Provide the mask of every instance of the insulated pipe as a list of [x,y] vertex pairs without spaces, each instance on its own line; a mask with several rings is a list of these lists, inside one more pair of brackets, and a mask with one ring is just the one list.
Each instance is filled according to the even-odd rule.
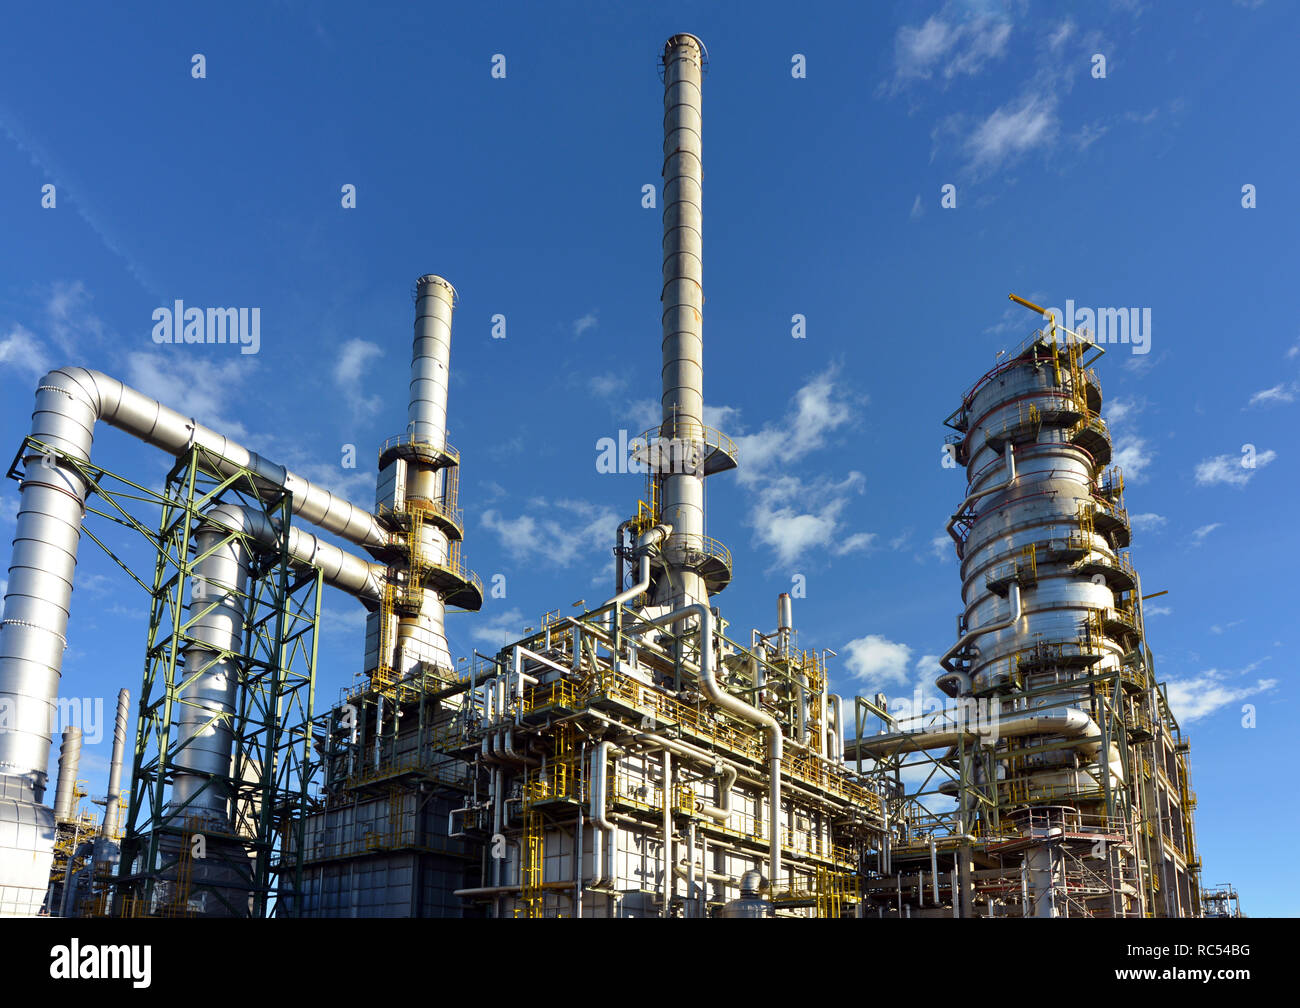
[[55,821],[61,823],[70,822],[74,816],[73,803],[82,745],[82,730],[76,726],[70,726],[63,731],[60,755],[58,776],[53,810]]
[[665,748],[661,753],[663,783],[662,788],[663,803],[662,814],[662,835],[664,874],[664,903],[663,914],[665,918],[670,916],[672,900],[675,896],[676,884],[672,866],[675,862],[675,848],[673,838],[672,804],[673,796],[673,766],[672,753]]
[[603,609],[610,608],[610,628],[614,627],[618,621],[620,607],[626,602],[649,590],[651,581],[650,562],[650,554],[670,537],[674,529],[668,524],[662,523],[653,527],[638,537],[637,543],[638,565],[638,582],[626,590],[617,593],[598,608]]
[[[180,703],[173,710],[178,743],[174,763],[171,812],[184,816],[195,816],[217,825],[228,825],[233,734],[232,722],[241,675],[238,661],[243,652],[245,613],[250,557],[245,541],[221,525],[202,520],[193,534],[194,563],[190,591]],[[237,521],[236,509],[218,506],[213,512],[227,511],[223,519]]]
[[969,689],[969,678],[949,664],[951,659],[977,638],[986,634],[1012,627],[1020,621],[1022,614],[1022,607],[1020,587],[1016,581],[1009,584],[1009,598],[1011,613],[1005,619],[968,631],[940,658],[940,664],[946,671],[935,680],[937,686],[942,690],[945,682],[956,676],[964,678],[964,683]]
[[699,683],[712,702],[735,716],[765,729],[768,739],[770,776],[769,815],[770,850],[769,855],[769,876],[774,886],[779,884],[781,867],[780,825],[781,783],[783,752],[783,737],[780,724],[773,716],[754,707],[725,691],[716,680],[713,664],[713,645],[712,612],[708,605],[695,603],[646,622],[655,626],[673,625],[694,616],[700,620],[700,654]]
[[589,817],[595,828],[593,832],[593,879],[588,883],[592,888],[602,884],[606,881],[603,845],[607,833],[610,838],[610,847],[612,852],[615,826],[607,817],[607,799],[610,756],[614,745],[608,741],[599,741],[591,751],[591,775]]
[[670,575],[658,590],[657,604],[679,607],[708,600],[707,588],[691,557],[704,532],[703,452],[702,221],[701,96],[703,45],[694,35],[678,34],[668,40],[663,54],[664,86],[662,316],[662,422],[659,435],[671,446],[666,474],[662,478],[661,513],[677,533],[664,552]]
[[[295,526],[290,526],[288,538],[288,551],[291,562],[298,565],[321,568],[325,583],[360,598],[376,601],[382,598],[387,569],[385,565],[366,560],[329,543]],[[262,546],[278,550],[280,535],[266,513],[233,504],[222,504],[205,511],[204,520],[219,527],[249,536]]]
[[685,759],[706,765],[721,778],[719,806],[711,806],[697,799],[696,810],[707,817],[725,824],[732,815],[731,799],[733,789],[739,773],[738,767],[717,757],[708,751],[653,733],[642,733],[634,736],[634,741],[671,752]]
[[[1085,712],[1076,708],[1066,708],[1057,712],[1025,711],[997,720],[996,727],[998,736],[1007,738],[1037,735],[1060,735],[1074,740],[1074,746],[1090,759],[1101,762],[1101,730],[1094,720]],[[878,735],[856,740],[859,754],[875,758],[884,753],[896,751],[910,752],[956,745],[964,738],[979,734],[964,726],[950,726]],[[1124,778],[1117,748],[1112,744],[1107,763],[1111,773],[1123,782]],[[1009,758],[1012,754],[1000,754],[999,758]]]
[[830,698],[834,721],[833,745],[834,751],[834,758],[837,762],[844,763],[844,738],[845,728],[843,716],[843,696],[832,694]]

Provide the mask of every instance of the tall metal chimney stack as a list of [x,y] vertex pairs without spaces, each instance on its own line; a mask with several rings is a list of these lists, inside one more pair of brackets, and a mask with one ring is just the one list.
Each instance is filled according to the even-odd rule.
[[442,276],[427,274],[417,280],[407,432],[387,444],[381,454],[376,503],[380,512],[391,514],[409,538],[407,582],[393,614],[372,613],[368,623],[368,662],[372,667],[389,668],[400,680],[418,671],[417,665],[448,670],[453,666],[445,634],[445,612],[449,605],[475,611],[481,606],[481,592],[472,575],[460,565],[459,546],[464,530],[457,502],[459,455],[447,442],[446,431],[452,318],[457,291]]
[[74,815],[74,792],[79,769],[79,762],[82,745],[82,730],[76,726],[70,726],[64,730],[61,743],[57,784],[53,810],[55,821],[59,823],[71,821]]
[[701,91],[706,50],[698,37],[681,33],[668,39],[662,58],[665,92],[663,185],[662,390],[660,513],[674,531],[663,549],[670,576],[657,582],[653,603],[675,607],[708,600],[710,586],[702,571],[701,558],[705,549],[703,480],[710,452],[703,420],[702,162]]

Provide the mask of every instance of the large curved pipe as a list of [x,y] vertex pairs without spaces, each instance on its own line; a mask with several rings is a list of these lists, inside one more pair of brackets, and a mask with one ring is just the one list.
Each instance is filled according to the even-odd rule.
[[969,677],[950,665],[951,659],[977,638],[986,634],[1012,627],[1018,623],[1022,616],[1022,603],[1019,583],[1013,582],[1009,586],[1009,597],[1011,612],[1006,618],[988,625],[971,630],[962,636],[938,661],[946,672],[935,679],[936,686],[945,692],[944,684],[956,676],[968,690],[970,686]]
[[610,847],[612,852],[615,826],[607,817],[607,802],[608,780],[613,744],[605,739],[595,745],[591,752],[589,818],[595,828],[592,833],[593,873],[588,885],[594,887],[606,882],[604,848],[606,834],[610,839]]
[[[1060,735],[1074,740],[1074,747],[1091,760],[1100,762],[1102,736],[1101,727],[1085,712],[1075,707],[1052,711],[1028,711],[1018,712],[997,721],[998,737],[1021,737],[1035,735]],[[932,728],[883,734],[855,740],[857,752],[866,757],[875,758],[885,753],[910,752],[954,746],[966,739],[979,736],[979,732],[965,724],[952,724]],[[1106,759],[1112,774],[1122,782],[1124,777],[1117,748],[1112,744]]]
[[293,513],[326,531],[369,548],[384,548],[389,537],[375,516],[110,377],[86,368],[70,367],[49,372],[37,388],[30,437],[50,448],[48,455],[32,448],[25,457],[17,526],[0,631],[0,703],[10,711],[10,730],[0,734],[0,774],[24,777],[30,800],[41,801],[45,788],[45,767],[51,742],[49,731],[66,640],[72,585],[88,483],[62,456],[89,462],[95,424],[101,420],[175,456],[202,447],[217,470],[226,475],[247,468],[269,488],[283,488],[291,493]]
[[1014,453],[1014,444],[1008,440],[1004,450],[1004,465],[1005,475],[1003,480],[995,486],[970,494],[962,503],[946,525],[946,530],[955,543],[959,558],[962,556],[963,542],[956,532],[955,527],[962,514],[976,501],[986,496],[1008,489],[1017,477]]

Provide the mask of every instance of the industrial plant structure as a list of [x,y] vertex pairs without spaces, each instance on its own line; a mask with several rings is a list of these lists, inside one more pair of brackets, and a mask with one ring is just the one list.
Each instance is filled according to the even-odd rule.
[[[0,696],[16,727],[0,737],[0,914],[109,913],[119,916],[560,916],[625,917],[1198,916],[1201,908],[1185,744],[1145,644],[1140,581],[1126,551],[1131,533],[1092,364],[1102,350],[1088,337],[1049,323],[974,385],[948,420],[952,457],[966,467],[968,491],[948,527],[961,563],[963,606],[936,685],[952,702],[943,713],[898,720],[881,695],[851,701],[831,693],[826,652],[797,647],[792,599],[777,599],[775,626],[738,633],[717,604],[734,571],[728,548],[707,533],[704,481],[743,464],[731,439],[703,423],[702,152],[701,86],[708,55],[699,39],[683,33],[665,45],[661,422],[636,445],[646,491],[617,531],[610,599],[575,614],[556,610],[494,655],[453,658],[443,630],[447,607],[478,611],[483,587],[460,557],[459,454],[446,440],[454,288],[439,275],[417,280],[408,431],[381,446],[374,509],[349,503],[99,372],[63,367],[41,380],[31,429],[10,471],[23,487],[0,638]],[[69,812],[62,777],[55,811],[42,804],[78,540],[87,509],[145,534],[158,560],[142,577],[152,600],[126,826],[112,882],[67,855]],[[362,682],[321,713],[311,700],[323,586],[348,592],[368,609]],[[100,420],[176,457],[162,493],[94,467],[89,449]],[[309,527],[335,535],[361,552],[324,543]]]

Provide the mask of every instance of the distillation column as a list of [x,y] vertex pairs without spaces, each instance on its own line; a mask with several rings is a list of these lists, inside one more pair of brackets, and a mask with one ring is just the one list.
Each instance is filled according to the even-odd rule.
[[[1040,335],[980,379],[948,423],[962,433],[956,456],[967,468],[968,494],[948,526],[960,559],[964,607],[957,642],[943,658],[939,686],[951,696],[983,698],[994,704],[1001,723],[998,782],[984,781],[1003,813],[1023,822],[1027,838],[1047,829],[1058,835],[1082,814],[1091,823],[1123,821],[1131,804],[1121,747],[1143,720],[1134,706],[1143,704],[1142,633],[1138,578],[1124,552],[1131,538],[1119,471],[1110,467],[1112,446],[1100,414],[1101,389],[1080,358],[1096,347],[1085,339],[1054,331]],[[1031,881],[1051,877],[1046,847],[1028,855]],[[1034,912],[1053,905],[1035,885]],[[1117,694],[1105,682],[1124,686]]]

